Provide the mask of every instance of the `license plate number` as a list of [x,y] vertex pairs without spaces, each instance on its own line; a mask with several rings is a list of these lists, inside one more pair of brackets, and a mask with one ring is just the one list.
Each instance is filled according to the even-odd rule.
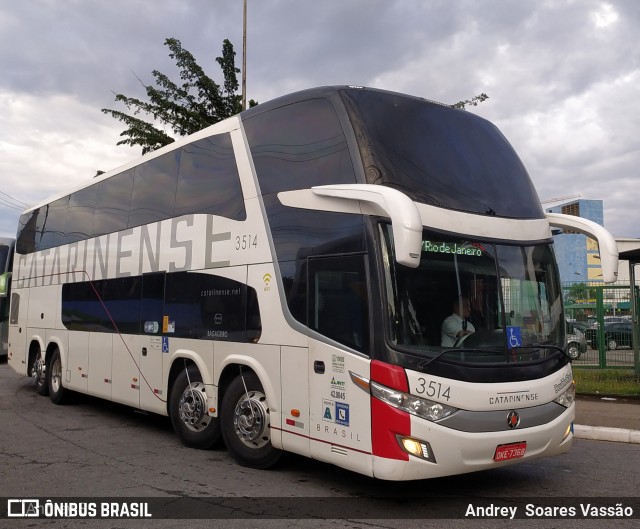
[[497,446],[493,459],[496,461],[503,461],[520,458],[525,455],[526,447],[526,442],[519,442],[517,443],[513,443],[501,445]]

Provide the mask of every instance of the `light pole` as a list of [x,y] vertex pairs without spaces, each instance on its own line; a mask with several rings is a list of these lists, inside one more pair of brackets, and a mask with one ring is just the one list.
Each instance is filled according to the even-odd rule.
[[243,49],[242,72],[242,110],[246,110],[246,54],[246,31],[247,9],[247,0],[243,0]]

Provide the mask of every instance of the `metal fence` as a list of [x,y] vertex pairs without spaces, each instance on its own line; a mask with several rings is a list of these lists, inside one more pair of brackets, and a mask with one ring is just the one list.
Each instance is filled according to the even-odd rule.
[[[619,368],[634,369],[640,373],[640,363],[638,351],[634,349],[634,334],[638,345],[639,328],[637,318],[640,313],[640,289],[635,287],[633,297],[629,285],[602,286],[582,283],[571,283],[563,285],[564,304],[567,321],[567,342],[576,367],[607,368]],[[632,298],[636,308],[636,322],[633,321]]]

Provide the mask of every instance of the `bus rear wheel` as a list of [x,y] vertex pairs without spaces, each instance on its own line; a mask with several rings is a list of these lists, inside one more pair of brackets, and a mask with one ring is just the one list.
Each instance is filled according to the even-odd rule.
[[53,351],[46,373],[46,377],[49,396],[51,401],[55,404],[63,404],[66,399],[68,391],[62,386],[62,373],[61,356],[58,348]]
[[31,369],[31,375],[35,382],[35,386],[37,393],[44,396],[48,395],[49,388],[47,381],[47,373],[46,375],[47,368],[44,355],[41,349],[38,349],[35,355]]
[[169,413],[173,427],[180,440],[185,446],[198,449],[211,449],[220,439],[220,428],[218,419],[208,414],[206,389],[199,370],[192,364],[180,372],[171,390],[169,409]]
[[221,411],[221,425],[222,435],[228,450],[232,456],[240,465],[258,469],[266,469],[276,464],[282,454],[281,450],[275,448],[271,443],[270,410],[263,388],[257,376],[252,372],[245,375],[240,375],[233,380],[223,396]]

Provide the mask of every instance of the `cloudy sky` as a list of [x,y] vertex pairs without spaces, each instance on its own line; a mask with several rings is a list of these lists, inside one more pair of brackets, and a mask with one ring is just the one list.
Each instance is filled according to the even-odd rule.
[[[640,237],[639,179],[640,173],[640,1],[629,0],[248,0],[247,96],[262,102],[293,91],[325,84],[356,84],[403,92],[451,104],[484,92],[491,98],[472,110],[497,124],[521,156],[543,201],[580,194],[583,199],[603,199],[606,227],[617,236]],[[176,70],[163,44],[166,37],[177,37],[211,76],[222,81],[215,57],[221,54],[222,40],[228,38],[235,44],[237,65],[242,61],[242,0],[0,0],[0,236],[14,236],[21,203],[30,205],[91,178],[97,169],[110,170],[138,156],[141,150],[115,145],[124,126],[99,110],[104,107],[122,109],[113,101],[115,91],[143,98],[141,82],[152,82],[151,71],[157,69],[176,79]]]

